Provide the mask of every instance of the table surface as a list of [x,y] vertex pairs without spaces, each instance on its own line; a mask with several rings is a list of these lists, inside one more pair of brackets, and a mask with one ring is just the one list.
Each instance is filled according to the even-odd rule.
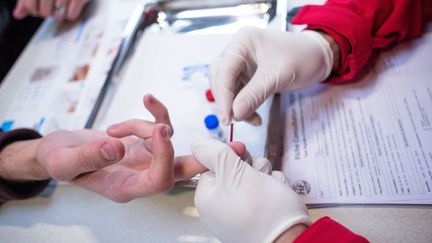
[[[61,184],[49,198],[35,198],[22,201],[7,202],[0,207],[0,242],[67,242],[117,242],[126,240],[128,242],[219,242],[200,221],[193,202],[194,189],[176,188],[169,193],[138,199],[126,204],[120,204],[110,201],[95,194],[70,185]],[[314,209],[310,210],[311,217],[315,220],[324,216],[329,216],[341,223],[355,232],[364,236],[372,242],[432,242],[432,206],[400,205],[393,206],[385,205],[371,205],[369,206],[342,206]],[[31,62],[31,52],[25,52],[11,74],[20,77],[20,70],[24,70],[26,63]],[[1,88],[6,88],[12,92],[13,86],[8,85]]]
[[[131,242],[218,242],[199,220],[198,215],[193,203],[194,189],[176,188],[169,193],[138,199],[125,204],[119,204],[105,199],[98,195],[73,186],[61,184],[49,198],[35,198],[23,201],[8,202],[0,207],[0,242],[26,242],[30,239],[34,242],[117,242],[124,240]],[[314,209],[310,210],[311,217],[315,220],[324,216],[329,216],[341,223],[353,231],[366,237],[372,242],[430,242],[432,238],[432,206],[399,206],[377,205],[375,206],[344,206]]]

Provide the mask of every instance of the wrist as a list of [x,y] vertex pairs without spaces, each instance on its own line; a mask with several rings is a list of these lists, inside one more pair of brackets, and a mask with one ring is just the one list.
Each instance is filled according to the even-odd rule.
[[275,243],[283,243],[292,242],[302,233],[307,229],[307,225],[303,224],[298,224],[296,225],[295,225],[280,235],[274,242]]
[[36,152],[39,144],[42,139],[31,139],[33,140],[17,141],[12,143],[3,148],[0,153],[0,177],[3,179],[13,181],[20,181],[43,180],[50,178],[48,174],[44,168],[38,162],[36,156]]
[[322,31],[317,31],[318,33],[322,35],[324,39],[328,42],[329,45],[332,50],[333,54],[333,64],[332,71],[337,71],[335,70],[339,69],[341,60],[341,52],[339,44],[335,41],[333,37],[326,33]]

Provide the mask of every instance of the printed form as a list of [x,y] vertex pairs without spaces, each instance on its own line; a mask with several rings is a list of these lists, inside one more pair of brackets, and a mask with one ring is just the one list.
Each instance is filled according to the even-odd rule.
[[310,205],[329,204],[432,204],[432,88],[430,63],[432,62],[432,35],[430,32],[420,39],[403,45],[391,52],[382,55],[375,69],[359,82],[347,85],[324,85],[307,90],[284,94],[285,116],[285,136],[284,153],[282,169],[289,179],[294,190],[304,197],[305,202]]

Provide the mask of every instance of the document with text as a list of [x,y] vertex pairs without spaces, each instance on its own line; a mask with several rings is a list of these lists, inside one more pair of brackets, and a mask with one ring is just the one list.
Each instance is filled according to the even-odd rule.
[[309,205],[330,204],[432,204],[432,72],[430,65],[432,58],[432,34],[426,34],[423,38],[403,45],[392,51],[383,54],[375,68],[363,80],[347,85],[323,85],[306,90],[284,94],[285,126],[284,152],[282,169],[289,179],[292,187]]

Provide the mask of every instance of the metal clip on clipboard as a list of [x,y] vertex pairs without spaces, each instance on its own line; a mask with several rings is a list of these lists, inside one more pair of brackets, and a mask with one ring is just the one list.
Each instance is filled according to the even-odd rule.
[[[134,12],[128,22],[120,45],[119,51],[112,64],[105,81],[86,124],[85,128],[91,128],[95,122],[97,118],[102,106],[108,106],[107,102],[105,98],[110,87],[116,80],[121,78],[122,68],[125,64],[133,52],[135,44],[140,37],[149,26],[154,24],[162,28],[168,28],[172,31],[179,33],[185,33],[204,29],[216,26],[223,26],[249,16],[257,16],[269,22],[276,16],[276,0],[249,0],[227,1],[185,0],[170,0],[149,3],[138,8]],[[275,95],[273,99],[269,116],[269,124],[273,124],[267,127],[267,134],[265,148],[265,155],[274,165],[274,169],[279,167],[281,147],[280,112],[280,95]]]
[[156,22],[157,14],[159,10],[158,5],[154,3],[151,3],[136,9],[129,20],[126,26],[125,31],[121,40],[119,50],[111,65],[106,78],[92,110],[86,123],[85,128],[92,128],[100,110],[103,103],[106,95],[110,86],[114,81],[114,80],[119,78],[123,66],[133,49],[133,47],[136,41],[143,32],[145,28]]

